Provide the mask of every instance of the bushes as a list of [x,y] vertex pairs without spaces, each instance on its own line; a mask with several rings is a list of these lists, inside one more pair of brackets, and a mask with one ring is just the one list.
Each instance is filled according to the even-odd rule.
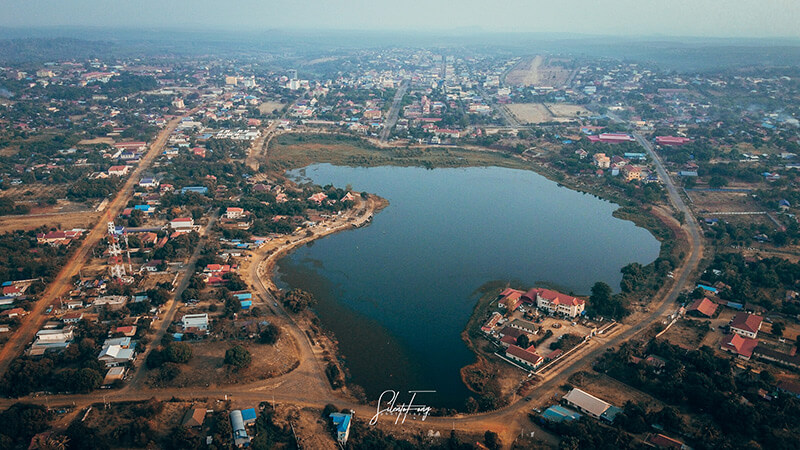
[[241,345],[236,345],[226,351],[224,360],[225,364],[232,366],[234,370],[240,370],[249,366],[251,362],[252,357],[249,351]]

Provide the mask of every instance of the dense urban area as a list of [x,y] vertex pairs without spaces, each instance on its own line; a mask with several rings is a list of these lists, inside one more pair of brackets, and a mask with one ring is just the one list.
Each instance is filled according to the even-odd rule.
[[[0,55],[0,387],[0,447],[40,449],[141,448],[549,448],[698,448],[793,449],[800,438],[800,231],[796,215],[800,202],[800,68],[740,65],[699,71],[678,70],[647,61],[489,48],[386,48],[341,50],[325,55],[282,47],[253,54],[211,55],[130,51],[117,56],[93,49],[80,56],[58,56],[53,49],[89,43],[16,39]],[[471,394],[460,409],[433,409],[428,417],[398,422],[391,413],[371,424],[377,402],[350,380],[347,362],[337,355],[337,338],[319,323],[312,293],[278,287],[273,279],[276,260],[320,237],[369,224],[388,205],[379,192],[359,192],[348,186],[316,185],[286,174],[313,163],[355,166],[410,166],[430,168],[492,166],[532,170],[568,188],[618,203],[615,215],[647,229],[660,241],[660,253],[653,263],[625,265],[619,287],[598,282],[585,294],[498,282],[486,284],[461,337],[477,361],[460,372]],[[30,58],[9,58],[17,50]]]

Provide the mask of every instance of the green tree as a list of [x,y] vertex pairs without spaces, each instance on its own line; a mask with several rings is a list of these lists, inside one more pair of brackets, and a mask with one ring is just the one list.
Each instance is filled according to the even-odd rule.
[[298,289],[292,289],[285,294],[283,302],[285,306],[295,313],[301,312],[315,303],[315,298],[311,293]]
[[236,370],[240,370],[249,366],[252,358],[250,353],[247,349],[240,345],[236,345],[226,351],[224,361],[227,364],[231,366]]
[[713,188],[717,189],[728,185],[728,180],[725,178],[721,176],[713,176],[709,179],[708,183],[711,188]]
[[164,356],[167,361],[183,364],[188,363],[192,356],[192,348],[189,344],[180,342],[172,342],[165,347]]
[[527,335],[528,334],[522,334],[517,338],[516,343],[516,345],[522,348],[526,348],[530,345],[530,341]]
[[774,322],[772,325],[772,334],[776,336],[782,336],[785,330],[785,324],[782,322]]
[[281,333],[281,329],[274,324],[270,323],[261,331],[259,340],[263,344],[273,345],[277,342],[279,338]]

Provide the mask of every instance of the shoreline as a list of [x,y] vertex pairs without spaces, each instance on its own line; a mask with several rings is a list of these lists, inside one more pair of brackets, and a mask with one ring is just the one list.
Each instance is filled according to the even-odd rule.
[[[275,273],[275,268],[279,259],[285,256],[298,247],[338,232],[360,227],[370,222],[374,214],[389,206],[389,201],[373,194],[369,194],[369,198],[365,202],[363,198],[359,203],[364,202],[364,209],[354,216],[346,216],[345,223],[333,226],[323,223],[314,226],[319,227],[325,226],[324,231],[316,232],[292,241],[293,234],[278,238],[272,241],[287,239],[285,243],[276,248],[267,250],[266,257],[257,262],[258,266],[257,273],[263,285],[273,296],[280,291],[274,281]],[[305,232],[311,231],[315,227],[309,227]]]
[[[517,155],[512,155],[496,149],[480,149],[472,147],[435,147],[426,149],[410,158],[381,153],[404,149],[400,147],[378,146],[369,140],[340,134],[324,133],[285,133],[288,137],[312,135],[305,143],[314,146],[328,147],[347,146],[354,147],[356,151],[374,154],[378,158],[365,160],[356,156],[348,156],[347,149],[342,149],[337,155],[337,149],[329,150],[322,159],[315,155],[320,149],[313,148],[310,155],[305,156],[309,161],[303,159],[271,158],[286,170],[315,163],[325,163],[355,167],[399,166],[441,168],[468,167],[503,167],[521,170],[529,170],[567,189],[591,195],[614,204],[618,208],[611,214],[618,219],[629,221],[646,230],[659,242],[659,256],[655,259],[671,255],[683,240],[666,222],[665,217],[670,209],[670,204],[641,205],[603,190],[557,171],[547,165],[540,164]],[[496,362],[486,358],[469,336],[471,325],[479,309],[484,310],[494,298],[485,298],[489,292],[484,292],[476,302],[471,315],[460,334],[462,342],[466,345],[475,358],[473,362],[460,368],[460,378],[469,391],[476,395],[482,395],[467,380],[470,371],[490,369]],[[301,245],[335,232],[347,230],[349,226],[341,226],[324,233],[282,245],[267,256],[259,265],[259,274],[268,290],[273,294],[280,292],[274,282],[276,261]],[[516,403],[514,394],[503,396],[509,403],[502,402],[500,406]],[[332,358],[348,373],[337,352]],[[344,390],[349,391],[352,385],[345,378]],[[324,334],[332,336],[330,330],[320,327]],[[436,164],[436,158],[447,157],[441,164]],[[458,165],[450,165],[454,158],[458,158]],[[318,317],[313,311],[307,311],[312,318]],[[388,202],[373,211],[375,212],[387,206]],[[320,142],[315,142],[313,137],[321,137]],[[659,209],[659,214],[652,209]]]

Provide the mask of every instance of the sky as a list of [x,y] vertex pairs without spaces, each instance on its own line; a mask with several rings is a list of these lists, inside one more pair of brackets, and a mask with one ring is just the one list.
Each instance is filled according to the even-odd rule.
[[466,31],[562,33],[592,35],[633,36],[800,38],[800,0],[467,0],[215,0],[0,0],[0,27],[26,28],[60,26],[140,29],[145,28],[263,31],[274,29],[460,32]]

